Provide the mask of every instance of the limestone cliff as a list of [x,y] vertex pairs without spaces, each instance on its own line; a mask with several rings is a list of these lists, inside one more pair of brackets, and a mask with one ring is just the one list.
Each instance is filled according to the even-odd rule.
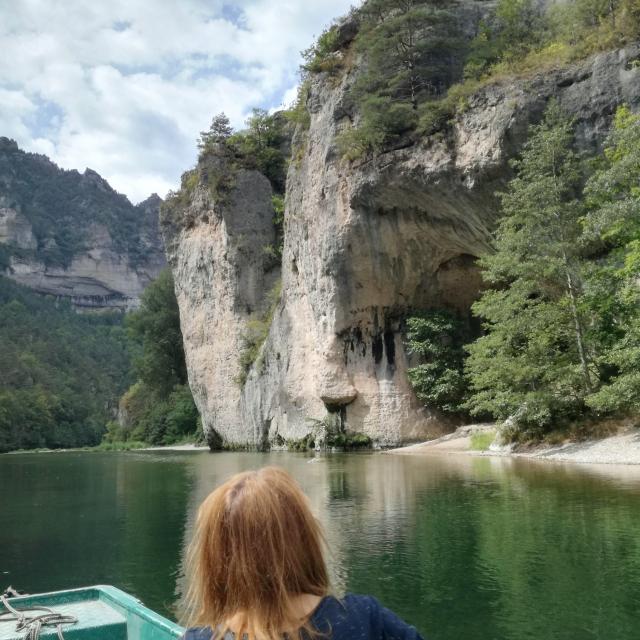
[[[191,386],[211,442],[263,446],[310,435],[321,440],[328,425],[366,434],[381,446],[414,441],[451,429],[451,422],[418,403],[407,381],[408,358],[403,345],[403,318],[414,309],[449,307],[466,314],[481,285],[475,259],[486,251],[498,211],[496,195],[510,176],[508,161],[521,149],[530,123],[538,121],[550,97],[576,118],[579,143],[586,149],[596,149],[605,138],[614,109],[621,103],[640,108],[640,49],[635,46],[599,55],[571,67],[484,87],[469,100],[468,108],[443,131],[355,164],[344,161],[337,150],[336,136],[357,118],[347,98],[357,68],[336,78],[323,74],[314,75],[307,103],[311,126],[297,130],[287,181],[284,246],[281,269],[282,288],[279,303],[270,315],[268,293],[279,274],[266,264],[264,247],[273,241],[269,184],[258,172],[238,171],[228,193],[221,197],[207,186],[206,167],[201,166],[199,183],[165,219],[164,232],[176,284]],[[268,335],[244,381],[240,361],[245,337],[256,319],[270,320]]]
[[41,293],[69,299],[77,309],[129,309],[138,305],[140,295],[146,286],[166,264],[158,224],[158,217],[161,200],[156,194],[135,207],[123,195],[116,193],[102,177],[88,169],[83,173],[61,170],[44,156],[22,152],[12,140],[0,137],[0,274]]

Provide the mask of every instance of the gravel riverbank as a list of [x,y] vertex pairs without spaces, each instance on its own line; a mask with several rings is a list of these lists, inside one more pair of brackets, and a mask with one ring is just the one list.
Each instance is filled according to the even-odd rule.
[[600,439],[564,443],[556,445],[543,444],[524,448],[512,449],[508,447],[500,447],[484,451],[476,451],[471,449],[473,434],[494,429],[493,425],[470,425],[459,428],[456,432],[431,441],[391,450],[387,453],[405,455],[428,455],[439,454],[510,457],[519,457],[550,461],[592,464],[640,465],[640,429],[628,428],[614,435]]

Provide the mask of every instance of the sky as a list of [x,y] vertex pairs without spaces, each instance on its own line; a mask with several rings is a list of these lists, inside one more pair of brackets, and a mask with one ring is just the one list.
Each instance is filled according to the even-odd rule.
[[13,137],[24,150],[45,154],[63,168],[83,171],[87,166],[101,174],[117,190],[137,203],[154,192],[162,196],[178,186],[181,173],[195,164],[198,132],[207,129],[214,115],[224,110],[236,128],[241,128],[252,107],[272,109],[289,104],[295,96],[301,53],[333,19],[347,12],[354,0],[0,0],[0,136]]

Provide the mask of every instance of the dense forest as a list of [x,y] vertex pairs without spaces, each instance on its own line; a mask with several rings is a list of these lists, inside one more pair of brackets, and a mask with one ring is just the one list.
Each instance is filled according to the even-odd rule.
[[44,298],[0,276],[0,452],[23,448],[84,446],[100,444],[106,421],[116,412],[119,398],[129,383],[130,356],[120,314],[79,315],[66,303]]
[[[170,277],[166,272],[148,288],[139,310],[124,317],[121,312],[81,315],[60,297],[43,297],[0,276],[0,451],[46,447],[52,448],[100,445],[104,437],[107,446],[114,446],[114,436],[131,446],[130,434],[143,443],[169,442],[195,433],[197,414],[188,390],[175,295]],[[43,155],[23,152],[12,139],[0,138],[0,207],[13,209],[25,219],[33,235],[28,242],[17,243],[11,235],[0,246],[0,273],[13,267],[13,259],[32,259],[45,264],[45,268],[68,267],[76,255],[90,247],[93,225],[105,226],[113,241],[113,247],[132,267],[162,253],[157,216],[159,198],[155,195],[135,207],[95,172],[64,171]],[[128,410],[145,394],[145,412]],[[157,372],[149,373],[154,356],[159,359]],[[176,359],[178,364],[161,371],[159,367]],[[145,337],[158,327],[154,340]]]
[[79,314],[67,303],[41,296],[0,276],[0,452],[22,449],[92,446],[103,444],[106,448],[164,444],[195,438],[198,427],[198,415],[186,381],[186,371],[176,301],[170,274],[167,269],[144,293],[141,308],[125,317],[121,313]]

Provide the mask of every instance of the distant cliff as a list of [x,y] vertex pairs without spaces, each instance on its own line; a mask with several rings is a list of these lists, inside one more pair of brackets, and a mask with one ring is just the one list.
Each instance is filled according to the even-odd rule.
[[27,153],[19,149],[14,141],[0,137],[0,273],[38,292],[69,299],[77,309],[127,309],[137,307],[141,293],[147,284],[156,277],[166,263],[158,226],[158,215],[161,199],[155,194],[137,206],[132,205],[126,197],[118,193],[94,171],[88,169],[83,173],[62,170],[43,155]]
[[[500,206],[496,194],[512,175],[509,162],[522,148],[530,124],[538,121],[551,97],[576,120],[578,144],[593,152],[603,143],[616,107],[625,102],[636,110],[640,105],[640,48],[634,45],[551,70],[484,84],[465,98],[465,107],[425,134],[402,139],[376,153],[353,159],[345,158],[339,146],[340,137],[361,119],[351,97],[363,64],[349,46],[358,26],[345,21],[337,30],[328,60],[350,60],[339,73],[319,72],[309,78],[287,177],[282,264],[274,268],[266,250],[274,239],[270,182],[257,171],[239,167],[221,153],[217,159],[205,158],[163,216],[163,231],[176,284],[191,387],[212,445],[228,444],[263,447],[306,438],[322,441],[334,433],[363,434],[382,446],[423,439],[453,429],[452,421],[418,401],[406,377],[410,361],[404,345],[404,319],[417,309],[448,308],[466,316],[482,285],[476,259],[487,251]],[[225,175],[227,190],[223,193],[211,187],[218,175]],[[245,374],[247,343],[256,351]],[[262,339],[254,340],[256,329],[266,325]]]

